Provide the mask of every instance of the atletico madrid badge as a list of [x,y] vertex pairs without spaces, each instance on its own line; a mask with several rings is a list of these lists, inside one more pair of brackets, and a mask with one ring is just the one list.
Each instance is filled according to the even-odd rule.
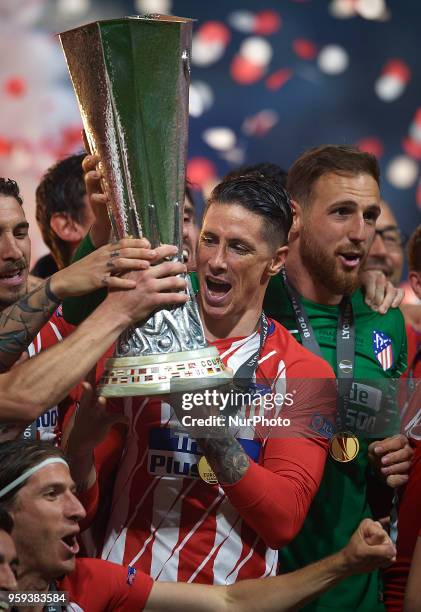
[[373,330],[372,337],[373,349],[374,353],[382,368],[385,371],[389,369],[393,366],[394,360],[391,338],[387,336],[382,332]]

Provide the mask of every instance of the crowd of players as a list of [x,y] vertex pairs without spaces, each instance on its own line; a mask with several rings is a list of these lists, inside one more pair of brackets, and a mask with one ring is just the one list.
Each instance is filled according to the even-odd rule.
[[[184,211],[183,261],[178,260],[176,247],[166,244],[153,249],[145,238],[110,241],[110,225],[97,157],[78,155],[62,161],[48,171],[37,190],[37,219],[51,254],[39,261],[29,275],[30,241],[22,200],[15,181],[0,180],[0,591],[41,596],[28,602],[27,610],[122,610],[286,610],[341,611],[421,610],[418,585],[421,574],[421,487],[420,436],[421,306],[400,306],[405,239],[389,206],[381,199],[379,169],[376,158],[353,147],[329,145],[308,150],[285,173],[271,163],[233,171],[215,187],[207,202],[199,231],[192,195],[187,189]],[[196,295],[205,334],[235,377],[295,399],[272,412],[290,420],[287,434],[246,425],[207,433],[180,431],[180,409],[170,396],[106,401],[94,391],[119,334],[160,308],[188,301],[186,271]],[[421,226],[413,233],[408,246],[409,280],[416,295],[421,298]],[[202,481],[197,466],[204,457],[218,482]],[[66,592],[70,603],[47,603],[46,596]],[[249,415],[249,405],[239,411]]]

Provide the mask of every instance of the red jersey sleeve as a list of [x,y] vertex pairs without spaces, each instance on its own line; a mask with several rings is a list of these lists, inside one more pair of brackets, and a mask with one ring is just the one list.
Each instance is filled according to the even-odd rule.
[[153,578],[138,570],[134,575],[129,572],[128,568],[98,559],[78,558],[76,562],[75,570],[58,583],[58,590],[67,591],[69,595],[69,603],[78,605],[81,609],[91,612],[130,612],[143,610],[146,604],[153,585]]
[[[281,409],[280,415],[291,422],[289,426],[280,425],[260,430],[266,437],[258,464],[251,461],[246,474],[234,485],[223,485],[226,494],[247,523],[254,529],[270,548],[281,548],[290,542],[300,530],[322,478],[329,445],[329,439],[333,429],[336,410],[336,388],[333,371],[325,361],[309,354],[306,360],[300,359],[296,367],[289,367],[290,375],[287,379],[287,390],[291,401]],[[311,373],[312,379],[304,378],[306,371]]]

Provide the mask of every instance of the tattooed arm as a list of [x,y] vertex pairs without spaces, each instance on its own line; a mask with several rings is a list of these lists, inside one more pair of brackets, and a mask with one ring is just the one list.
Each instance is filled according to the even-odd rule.
[[12,366],[26,349],[38,332],[49,319],[60,302],[65,298],[88,293],[102,287],[117,289],[133,289],[136,285],[134,280],[119,278],[116,274],[133,270],[143,270],[149,268],[149,263],[158,249],[154,251],[149,248],[149,243],[144,239],[124,239],[117,243],[104,246],[90,255],[59,271],[38,287],[4,310],[0,315],[0,372],[6,370]]
[[[186,303],[189,299],[186,289],[186,281],[178,275],[186,274],[186,266],[180,262],[165,261],[145,269],[130,273],[129,278],[120,280],[132,280],[136,287],[131,291],[123,290],[109,292],[106,299],[87,320],[63,341],[29,360],[16,366],[12,371],[0,374],[0,420],[7,422],[29,422],[34,420],[45,410],[45,406],[58,404],[74,386],[79,383],[121,333],[129,326],[148,317],[152,311],[171,304],[177,305]],[[175,246],[163,245],[154,250],[162,254],[163,258],[173,256],[177,250]]]
[[51,278],[41,284],[41,285],[1,312],[0,317],[0,371],[3,372],[10,368],[28,346],[41,328],[49,319],[61,301],[51,290]]
[[224,431],[220,428],[217,433],[217,437],[213,438],[199,439],[198,442],[215,474],[219,483],[230,484],[234,484],[244,476],[249,466],[249,458],[236,438],[229,432],[227,427]]

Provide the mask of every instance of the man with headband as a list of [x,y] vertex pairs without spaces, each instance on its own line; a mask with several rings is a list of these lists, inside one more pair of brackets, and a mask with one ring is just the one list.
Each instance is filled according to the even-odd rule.
[[63,592],[69,600],[69,609],[90,612],[146,610],[191,611],[198,612],[238,610],[244,612],[255,609],[257,600],[260,612],[286,611],[301,605],[342,578],[352,573],[368,571],[380,565],[393,561],[395,552],[393,545],[379,524],[369,521],[363,523],[348,545],[338,553],[312,566],[289,575],[260,580],[244,581],[228,587],[218,587],[196,584],[156,583],[146,574],[97,559],[76,558],[79,548],[77,541],[79,522],[86,514],[74,493],[75,487],[66,462],[58,449],[45,442],[18,440],[0,445],[0,508],[8,510],[14,521],[13,535],[19,559],[18,572],[19,595],[37,592],[41,602],[45,601],[48,593],[54,601],[47,610],[58,612],[65,608]]

